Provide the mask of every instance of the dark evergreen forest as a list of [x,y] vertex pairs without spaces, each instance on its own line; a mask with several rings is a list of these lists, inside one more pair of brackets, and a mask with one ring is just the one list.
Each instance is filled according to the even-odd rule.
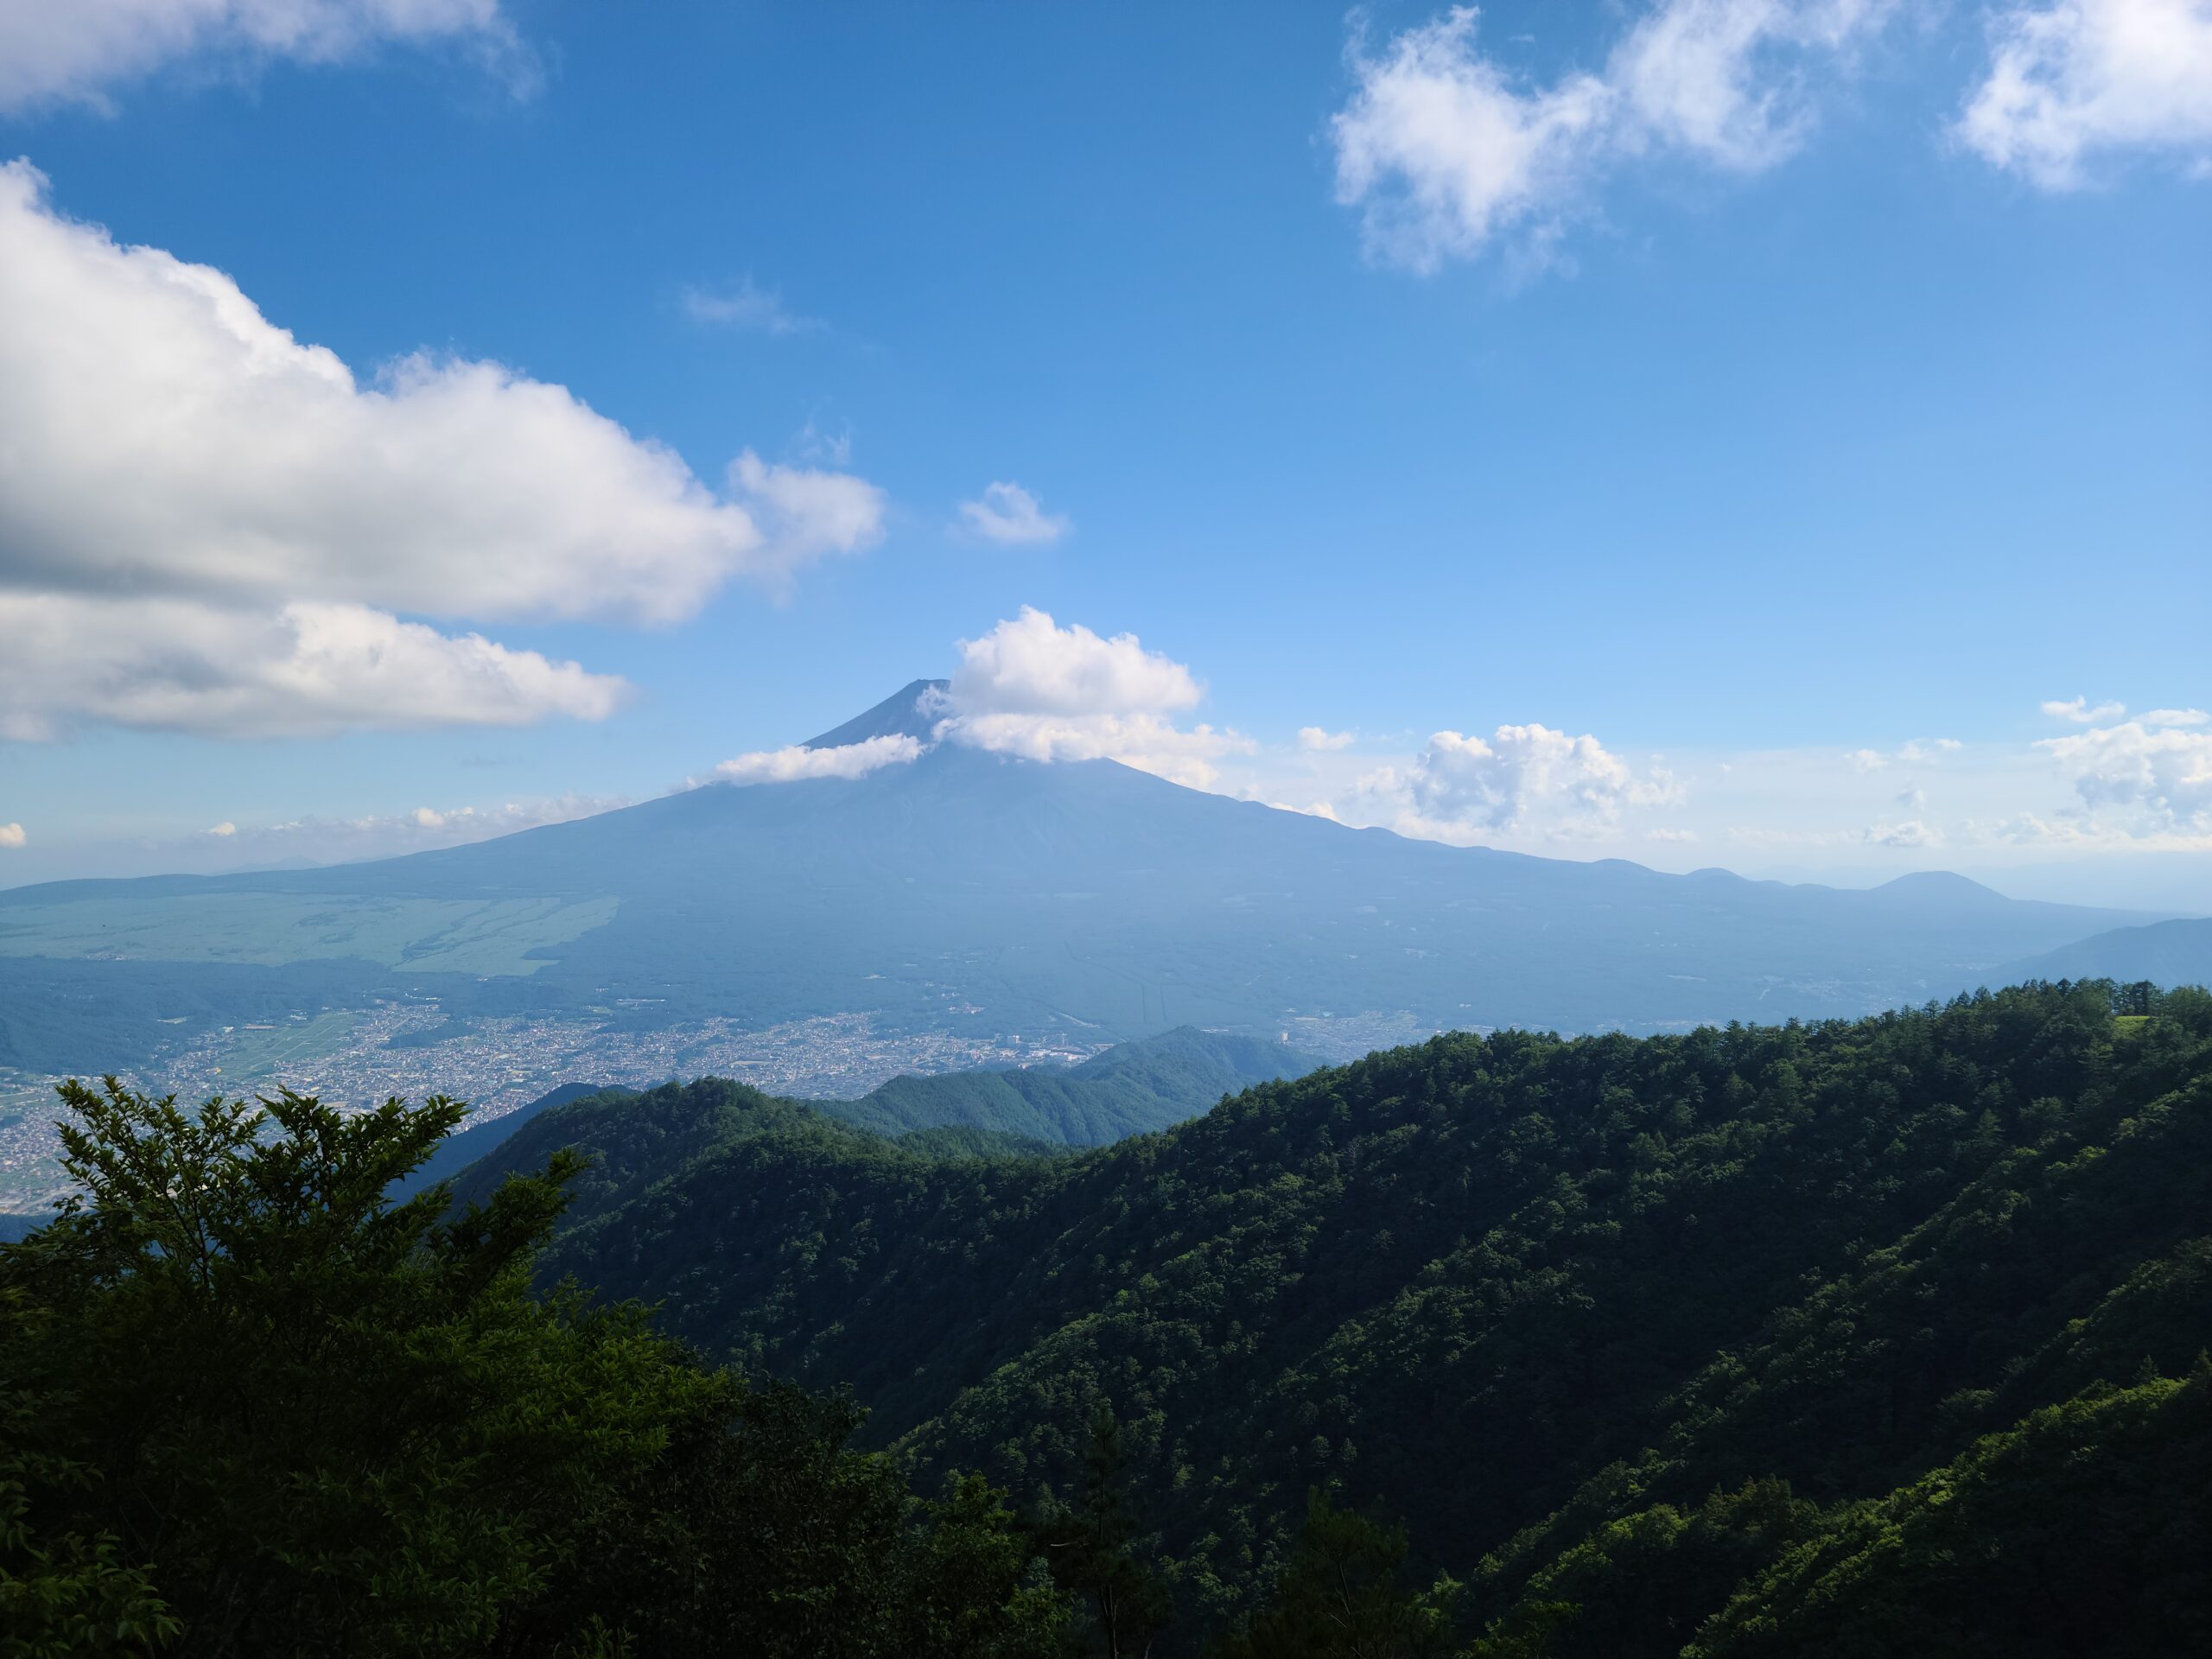
[[1452,1036],[1236,1094],[1194,1122],[1074,1156],[982,1133],[889,1137],[716,1080],[550,1109],[457,1180],[394,1206],[383,1195],[460,1117],[450,1102],[347,1117],[299,1098],[203,1111],[78,1090],[79,1207],[0,1256],[8,1434],[1,1487],[0,1652],[231,1651],[1541,1656],[2179,1653],[2212,1638],[2212,995],[2096,982],[2028,986],[1850,1023],[1707,1028],[1674,1037]]

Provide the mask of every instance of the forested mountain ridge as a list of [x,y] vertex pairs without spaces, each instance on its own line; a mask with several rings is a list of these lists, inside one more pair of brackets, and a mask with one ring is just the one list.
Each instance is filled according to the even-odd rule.
[[[564,1135],[605,1162],[545,1270],[660,1301],[664,1326],[708,1349],[818,1384],[849,1383],[874,1414],[865,1433],[932,1469],[976,1468],[1023,1500],[1070,1483],[1095,1406],[1119,1414],[1136,1491],[1184,1608],[1183,1638],[1265,1598],[1313,1484],[1404,1515],[1418,1566],[1460,1574],[1459,1618],[1492,1654],[1794,1651],[1808,1609],[1859,1604],[1870,1618],[1924,1612],[1973,1573],[1931,1568],[1955,1491],[1988,1543],[2036,1506],[2005,1484],[2064,1478],[2066,1433],[2086,1435],[2159,1510],[2107,1518],[2069,1618],[2110,1611],[2112,1557],[2170,1567],[2145,1630],[2204,1617],[2203,1579],[2159,1558],[2155,1532],[2202,1527],[2203,1490],[2173,1485],[2202,1453],[2204,1384],[2181,1379],[2212,1334],[2212,998],[2177,992],[2151,1020],[2115,1021],[2107,986],[2031,987],[1851,1024],[1706,1030],[1671,1038],[1451,1037],[1245,1093],[1192,1123],[1071,1160],[944,1164],[721,1084],[658,1091],[622,1109],[581,1102],[531,1126],[541,1152]],[[2070,1595],[2064,1560],[2042,1571],[2050,1595]]]
[[1093,1146],[1168,1127],[1254,1084],[1303,1075],[1320,1063],[1281,1043],[1184,1027],[1152,1038],[1121,1043],[1077,1065],[994,1069],[893,1078],[856,1101],[816,1103],[845,1122],[893,1135],[956,1124],[1074,1146]]
[[[808,1125],[816,1115],[882,1137],[924,1156],[1046,1155],[1071,1147],[1096,1145],[1182,1122],[1254,1082],[1302,1075],[1319,1063],[1279,1043],[1185,1027],[1111,1047],[1074,1066],[1042,1065],[895,1077],[859,1099],[782,1103],[739,1085],[714,1094],[715,1110],[680,1115],[686,1127],[672,1150],[653,1138],[654,1129],[668,1127],[669,1107],[652,1104],[635,1122],[613,1111],[593,1134],[620,1135],[602,1147],[601,1181],[607,1165],[661,1168],[699,1151],[714,1137],[776,1124]],[[537,1169],[583,1118],[563,1120],[572,1127],[517,1139],[541,1114],[595,1094],[626,1100],[636,1091],[571,1084],[553,1091],[519,1112],[451,1135],[398,1192],[406,1194],[483,1163],[467,1191],[488,1197],[488,1173]],[[795,1107],[799,1116],[770,1111],[777,1103]]]

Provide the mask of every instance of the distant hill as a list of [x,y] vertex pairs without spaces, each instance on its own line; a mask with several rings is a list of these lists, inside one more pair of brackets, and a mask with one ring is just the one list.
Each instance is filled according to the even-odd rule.
[[2184,985],[2212,985],[2212,919],[2177,919],[2106,931],[2012,965],[2002,972],[2007,982],[2108,977],[2125,983],[2149,980],[2166,988]]
[[1709,1030],[1662,1039],[1452,1036],[1248,1091],[1186,1125],[1074,1157],[943,1161],[738,1085],[712,1081],[547,1111],[501,1154],[527,1165],[573,1143],[597,1160],[543,1273],[659,1302],[667,1328],[711,1352],[857,1395],[873,1437],[934,1471],[975,1469],[1024,1498],[1075,1481],[1096,1404],[1121,1418],[1141,1524],[1158,1529],[1185,1614],[1162,1653],[1194,1652],[1200,1632],[1266,1593],[1314,1486],[1406,1517],[1418,1582],[1443,1569],[1465,1583],[1464,1624],[1489,1656],[1870,1653],[1881,1632],[1918,1631],[1930,1653],[2107,1651],[2082,1632],[2128,1628],[2141,1652],[2187,1650],[2212,1627],[2212,1377],[2197,1359],[2212,1332],[2212,996],[2182,992],[2147,1020],[2115,1021],[2101,986],[2014,990],[1849,1025]]
[[1281,1044],[1184,1027],[1156,1037],[1118,1045],[1076,1066],[987,1070],[892,1079],[858,1101],[815,1103],[842,1120],[892,1135],[946,1125],[965,1125],[1071,1147],[1099,1145],[1181,1122],[1252,1084],[1302,1075],[1321,1063]]
[[[1319,1063],[1276,1043],[1182,1029],[1117,1046],[1077,1066],[980,1071],[894,1079],[858,1101],[783,1102],[748,1090],[740,1097],[761,1110],[793,1109],[792,1123],[807,1123],[816,1116],[881,1137],[920,1157],[962,1159],[1050,1155],[1150,1131],[1186,1120],[1252,1084],[1303,1075]],[[542,1162],[584,1115],[563,1115],[556,1109],[589,1097],[593,1112],[620,1114],[633,1090],[570,1084],[512,1113],[448,1138],[428,1165],[394,1191],[399,1198],[489,1160],[466,1188],[480,1193],[499,1173]],[[688,1157],[720,1132],[702,1122],[674,1143]],[[650,1135],[632,1149],[636,1156],[673,1155]],[[516,1138],[532,1125],[537,1130],[527,1141]]]
[[[2148,918],[2008,899],[1955,876],[1912,876],[1866,893],[1747,880],[1718,869],[1674,876],[1618,860],[1580,862],[1418,841],[1184,788],[1108,760],[1044,765],[946,743],[860,779],[702,787],[599,816],[409,857],[302,871],[51,884],[0,891],[0,1064],[57,1071],[135,1065],[156,1044],[296,1005],[363,1007],[374,996],[435,996],[448,1017],[541,1014],[652,1030],[719,1017],[753,1030],[820,1015],[863,1012],[880,1032],[949,1033],[981,1040],[1042,1032],[1112,1041],[1185,1025],[1272,1038],[1338,1060],[1404,1033],[1478,1026],[1650,1032],[1734,1019],[1854,1016],[1983,982],[2005,965]],[[919,681],[816,743],[933,731]]]

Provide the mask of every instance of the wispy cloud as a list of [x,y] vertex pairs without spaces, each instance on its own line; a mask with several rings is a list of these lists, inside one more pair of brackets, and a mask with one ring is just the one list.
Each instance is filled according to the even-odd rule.
[[990,541],[1003,545],[1043,545],[1057,542],[1072,528],[1066,516],[1046,513],[1034,494],[1011,480],[988,483],[979,498],[959,504],[961,526]]
[[497,0],[9,0],[0,6],[0,110],[16,111],[44,105],[75,103],[108,109],[115,89],[175,64],[251,69],[275,60],[327,66],[363,57],[386,45],[455,45],[471,53],[519,96],[536,88],[539,70]]
[[2083,696],[2069,700],[2045,700],[2040,705],[2041,712],[2047,716],[2078,724],[2088,724],[2122,717],[2126,712],[2124,703],[2115,701],[2107,701],[2091,706]]
[[1815,121],[1821,73],[1838,74],[1894,11],[1894,0],[1663,0],[1629,29],[1599,71],[1570,71],[1548,85],[1532,85],[1477,46],[1478,9],[1460,5],[1370,51],[1357,27],[1349,56],[1357,89],[1332,122],[1338,201],[1358,209],[1372,256],[1426,273],[1449,258],[1475,257],[1509,234],[1541,259],[1599,181],[1629,158],[1666,152],[1741,174],[1765,170],[1799,149]]
[[776,291],[757,286],[748,276],[730,289],[717,292],[691,286],[683,291],[683,304],[687,315],[702,323],[764,334],[776,339],[827,333],[830,326],[824,320],[791,311]]

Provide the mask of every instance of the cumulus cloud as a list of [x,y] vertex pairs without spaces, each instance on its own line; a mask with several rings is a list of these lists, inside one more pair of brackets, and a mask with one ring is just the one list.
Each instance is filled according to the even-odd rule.
[[1177,727],[1173,716],[1201,702],[1204,690],[1186,666],[1145,648],[1133,633],[1103,638],[1079,624],[1062,627],[1046,613],[1025,606],[1017,618],[1001,621],[988,634],[959,643],[960,661],[945,690],[932,696],[927,712],[938,716],[937,734],[945,741],[1041,761],[1110,759],[1194,786],[1205,786],[1218,775],[1213,762],[1226,754],[1251,753],[1255,746],[1240,734],[1208,726]]
[[2212,732],[2177,728],[2153,728],[2141,721],[2127,721],[2040,741],[2037,745],[2063,770],[2094,825],[2131,835],[2212,832]]
[[1332,733],[1316,726],[1307,726],[1299,729],[1295,739],[1297,749],[1306,752],[1322,752],[1340,750],[1350,747],[1354,741],[1354,735],[1351,732]]
[[1955,130],[1963,143],[1995,166],[2018,172],[2045,189],[2068,189],[2084,183],[2092,157],[2127,151],[2164,152],[2201,162],[2212,156],[2212,0],[2052,0],[2047,4],[2012,3],[2000,8],[1991,20],[1992,54],[1986,75],[1967,100]]
[[2143,722],[2150,727],[2196,727],[2212,723],[2212,715],[2203,710],[2192,709],[2163,709],[2152,710],[2141,716]]
[[225,839],[235,837],[238,833],[237,826],[234,822],[226,821],[210,827],[205,833],[211,837]]
[[[666,448],[634,437],[569,394],[492,363],[407,357],[364,386],[336,356],[270,323],[228,276],[63,218],[48,202],[44,177],[23,162],[0,166],[0,638],[16,643],[35,626],[48,657],[85,656],[10,709],[16,734],[66,727],[71,717],[241,733],[605,715],[619,699],[619,682],[468,634],[452,637],[392,613],[455,620],[591,618],[653,625],[686,617],[734,575],[781,583],[809,560],[866,547],[881,536],[882,494],[862,479],[738,458],[719,497]],[[253,687],[299,697],[294,717],[275,713]],[[0,657],[0,679],[23,674]]]
[[0,740],[48,741],[89,721],[152,730],[240,737],[314,737],[353,728],[407,729],[467,725],[516,726],[557,715],[586,720],[603,719],[626,699],[626,682],[531,652],[511,650],[473,632],[454,636],[355,604],[294,603],[269,614],[221,609],[192,601],[0,593]]
[[41,175],[18,162],[0,168],[0,437],[10,459],[9,488],[0,495],[0,583],[258,601],[311,594],[439,617],[602,617],[661,623],[687,616],[734,573],[778,573],[809,556],[863,544],[880,525],[880,499],[858,479],[778,467],[741,455],[732,480],[774,520],[771,536],[741,502],[715,498],[668,448],[635,438],[561,389],[491,363],[408,357],[365,388],[337,357],[269,323],[226,275],[149,248],[124,246],[51,210]]
[[1878,751],[1863,747],[1848,753],[1846,756],[1847,761],[1858,772],[1870,772],[1882,768],[1889,763],[1889,758]]
[[1203,688],[1187,667],[1158,652],[1147,651],[1133,632],[1104,639],[1080,623],[1061,627],[1049,613],[1026,605],[1015,619],[1001,620],[981,638],[958,642],[959,663],[941,699],[951,712],[961,716],[999,713],[1083,716],[1103,712],[1166,714],[1192,707],[1203,699]]
[[0,0],[0,110],[16,111],[42,104],[74,101],[105,107],[107,90],[180,60],[207,59],[257,61],[277,58],[321,65],[353,58],[386,42],[421,45],[445,41],[464,42],[508,67],[518,88],[526,83],[515,36],[497,0]]
[[962,524],[968,530],[997,543],[1009,545],[1048,544],[1060,539],[1071,527],[1066,516],[1046,514],[1031,492],[1011,481],[994,481],[986,486],[980,498],[959,504]]
[[828,325],[823,320],[792,312],[774,290],[760,288],[747,276],[730,289],[719,292],[689,287],[683,292],[683,302],[685,313],[696,321],[764,334],[777,339],[827,332]]
[[1459,6],[1435,21],[1402,32],[1376,56],[1356,41],[1350,60],[1357,86],[1349,104],[1332,118],[1338,201],[1362,210],[1365,238],[1373,255],[1422,271],[1433,270],[1446,257],[1478,253],[1498,232],[1556,215],[1580,186],[1584,175],[1603,152],[1614,100],[1613,88],[1590,73],[1569,75],[1551,87],[1523,90],[1505,70],[1476,50],[1477,10]]
[[730,467],[732,486],[741,493],[766,532],[755,569],[782,582],[800,567],[829,554],[849,554],[874,546],[882,539],[886,503],[882,490],[851,474],[764,462],[748,448]]
[[1616,826],[1627,806],[1666,806],[1680,803],[1685,791],[1669,772],[1656,770],[1642,779],[1591,734],[1573,735],[1537,723],[1498,726],[1489,739],[1449,731],[1437,732],[1408,768],[1384,767],[1361,781],[1362,792],[1398,804],[1398,827],[1405,833],[1462,843],[1499,834],[1586,835]]
[[1943,838],[1940,830],[1916,818],[1895,823],[1878,823],[1866,830],[1864,839],[1868,844],[1898,849],[1922,849],[1941,844]]
[[888,766],[911,763],[923,753],[924,746],[912,735],[891,734],[868,738],[855,744],[820,748],[793,746],[777,750],[749,753],[721,763],[715,769],[716,779],[736,785],[780,783],[817,779],[856,779]]
[[20,849],[27,844],[28,838],[22,823],[15,822],[0,823],[0,849]]
[[2101,721],[2117,719],[2126,713],[2124,704],[2111,700],[2090,707],[2083,696],[2069,700],[2045,700],[2040,705],[2041,712],[2047,716],[2079,724],[2090,724]]
[[1601,73],[1570,72],[1548,86],[1531,86],[1477,48],[1477,9],[1464,5],[1397,35],[1378,54],[1355,37],[1350,56],[1356,91],[1332,120],[1338,201],[1360,209],[1370,253],[1423,272],[1450,257],[1475,256],[1505,232],[1522,231],[1538,246],[1554,237],[1599,177],[1625,156],[1656,151],[1680,152],[1738,172],[1757,171],[1785,159],[1801,143],[1813,119],[1812,68],[1837,64],[1887,20],[1895,0],[1663,0],[1622,38]]

